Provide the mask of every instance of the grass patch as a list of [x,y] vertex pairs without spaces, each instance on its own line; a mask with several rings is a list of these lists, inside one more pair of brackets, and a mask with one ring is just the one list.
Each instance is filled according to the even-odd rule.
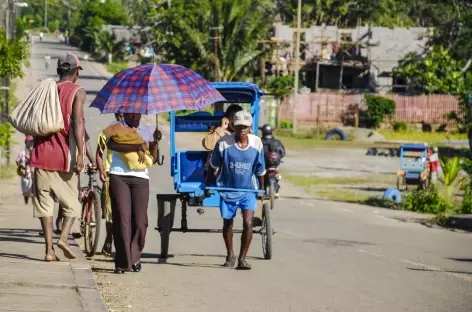
[[435,132],[427,133],[429,132],[411,131],[400,132],[381,130],[377,132],[379,132],[386,140],[396,140],[415,141],[424,142],[437,145],[444,140],[467,140],[467,134],[463,133],[451,133]]
[[16,169],[18,168],[15,166],[11,165],[9,166],[1,166],[0,169],[0,180],[9,180],[17,176]]
[[365,193],[359,192],[350,191],[342,190],[335,188],[328,188],[324,189],[315,191],[318,196],[328,200],[334,201],[338,201],[350,203],[362,203],[366,201],[369,197],[369,195]]
[[288,174],[284,176],[287,180],[296,185],[302,187],[310,187],[320,185],[354,185],[365,184],[373,181],[372,179],[356,177],[348,178],[350,177],[326,177],[310,176],[306,176],[292,175]]
[[106,64],[105,66],[107,71],[114,75],[123,70],[128,68],[128,63],[127,61],[125,62],[118,62],[110,64]]

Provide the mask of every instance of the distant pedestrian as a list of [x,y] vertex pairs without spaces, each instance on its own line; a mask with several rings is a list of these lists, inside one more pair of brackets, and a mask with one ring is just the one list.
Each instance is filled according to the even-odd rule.
[[430,183],[432,184],[436,184],[439,168],[439,163],[438,148],[433,146],[432,150],[430,149],[431,152],[428,154],[430,154],[428,158],[430,165]]
[[17,173],[21,178],[21,189],[25,204],[29,204],[29,199],[33,196],[32,191],[32,173],[26,157],[26,153],[23,149],[19,154],[16,160],[17,168]]
[[46,55],[45,58],[45,68],[48,69],[50,65],[50,61],[51,59],[49,55]]
[[62,250],[67,258],[74,259],[75,257],[68,243],[68,237],[75,219],[81,217],[81,206],[78,196],[79,174],[83,171],[85,158],[85,141],[84,106],[86,95],[85,89],[75,83],[78,78],[78,73],[82,68],[76,55],[67,54],[59,58],[57,66],[57,72],[59,76],[57,87],[64,123],[64,129],[52,135],[41,137],[35,137],[35,141],[31,156],[31,166],[35,168],[33,188],[34,196],[33,200],[34,216],[40,219],[46,245],[45,261],[58,261],[53,245],[53,223],[55,202],[51,195],[55,196],[64,209],[64,214],[62,230],[57,246]]

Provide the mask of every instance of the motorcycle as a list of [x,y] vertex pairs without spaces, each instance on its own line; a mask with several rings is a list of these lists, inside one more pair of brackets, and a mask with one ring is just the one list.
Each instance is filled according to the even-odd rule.
[[281,177],[279,167],[280,163],[282,163],[280,154],[272,152],[270,152],[265,155],[266,161],[265,189],[268,196],[270,196],[271,204],[273,208],[273,202],[278,196],[277,194],[279,190]]

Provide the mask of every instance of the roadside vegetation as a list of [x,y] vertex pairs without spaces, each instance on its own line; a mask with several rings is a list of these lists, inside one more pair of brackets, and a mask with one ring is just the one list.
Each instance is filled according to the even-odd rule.
[[109,64],[106,65],[106,67],[107,71],[114,75],[123,70],[128,68],[128,62],[124,61],[120,62],[117,62]]
[[[394,185],[396,177],[394,174],[384,177],[377,176],[328,178],[316,176],[302,176],[290,174],[282,174],[288,181],[321,199],[366,205],[371,206],[412,211],[436,215],[434,222],[443,223],[449,215],[472,213],[472,180],[470,176],[472,172],[472,160],[460,158],[456,156],[452,157],[440,156],[443,174],[439,178],[436,185],[431,185],[425,189],[415,189],[412,185],[410,190],[402,193],[402,203],[398,204],[394,202],[382,199],[382,194],[385,189]],[[375,196],[362,190],[376,190],[379,195]]]

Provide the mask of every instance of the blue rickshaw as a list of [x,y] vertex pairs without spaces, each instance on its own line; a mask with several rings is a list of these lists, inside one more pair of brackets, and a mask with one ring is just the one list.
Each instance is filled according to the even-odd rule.
[[400,168],[397,172],[397,189],[401,191],[407,190],[409,185],[415,185],[419,188],[426,189],[429,183],[429,170],[427,161],[428,155],[428,144],[403,144],[400,148]]
[[[156,229],[160,232],[161,240],[161,258],[168,258],[170,233],[175,231],[184,233],[191,232],[221,232],[221,230],[211,229],[189,229],[187,219],[187,207],[219,208],[220,202],[219,191],[240,191],[237,189],[217,188],[215,179],[205,188],[205,167],[210,151],[202,150],[176,150],[176,133],[183,132],[195,132],[202,133],[202,137],[213,126],[218,126],[223,115],[218,113],[212,114],[203,110],[187,115],[177,116],[175,112],[170,112],[170,173],[173,178],[174,189],[177,193],[169,194],[157,194],[158,212],[158,223]],[[253,116],[252,132],[258,135],[259,105],[263,92],[254,83],[232,82],[215,82],[212,83],[226,100],[225,104],[239,104]],[[275,232],[272,227],[270,215],[273,201],[264,201],[258,209],[262,209],[262,226],[258,229],[253,231],[262,235],[263,254],[265,259],[272,259],[272,237]],[[173,228],[177,200],[181,201],[181,221],[180,228]],[[268,193],[267,198],[273,197]],[[249,191],[256,192],[254,189]]]

